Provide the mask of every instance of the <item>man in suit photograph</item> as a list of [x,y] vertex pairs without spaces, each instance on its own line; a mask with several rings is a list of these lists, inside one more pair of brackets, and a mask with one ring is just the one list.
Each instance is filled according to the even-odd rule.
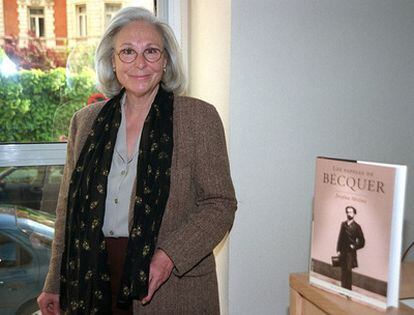
[[352,206],[347,206],[345,210],[347,217],[347,221],[342,221],[337,243],[337,250],[340,261],[341,271],[341,286],[352,291],[352,269],[358,267],[357,256],[357,250],[363,248],[365,244],[364,236],[361,227],[354,219],[354,218],[358,211]]

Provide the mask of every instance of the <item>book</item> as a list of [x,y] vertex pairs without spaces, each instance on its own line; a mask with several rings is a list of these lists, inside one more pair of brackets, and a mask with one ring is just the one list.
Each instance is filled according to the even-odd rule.
[[403,223],[407,166],[337,159],[324,157],[317,157],[316,162],[315,187],[314,193],[309,280],[311,284],[332,292],[344,295],[358,301],[383,309],[391,306],[398,307]]

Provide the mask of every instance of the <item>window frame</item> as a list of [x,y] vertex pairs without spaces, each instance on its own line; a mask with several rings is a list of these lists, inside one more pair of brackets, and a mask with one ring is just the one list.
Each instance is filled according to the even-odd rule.
[[66,148],[67,144],[66,142],[58,143],[50,142],[52,143],[31,143],[9,144],[0,144],[0,167],[23,166],[55,165],[62,165],[65,163],[66,155]]
[[[87,7],[86,3],[82,3],[84,4],[77,4],[75,5],[76,27],[76,36],[82,38],[84,38],[88,36],[87,13]],[[80,11],[83,9],[83,12]]]
[[189,46],[188,42],[189,34],[189,0],[157,0],[156,13],[157,17],[166,22],[172,29],[180,46],[182,54],[182,60],[185,74],[188,79],[189,59]]
[[[35,37],[40,38],[44,38],[46,33],[45,29],[46,25],[45,16],[45,7],[35,6],[30,6],[26,9],[28,9],[28,17],[29,21],[28,22],[28,29],[32,32],[34,33]],[[34,13],[32,13],[32,10],[40,10],[38,9],[42,10],[42,14]],[[34,29],[32,29],[32,19],[34,19]],[[43,24],[42,28],[41,28],[40,24]],[[40,34],[42,30],[43,34]]]
[[[105,30],[109,23],[109,22],[116,13],[118,10],[122,9],[122,3],[114,2],[104,2],[104,8],[103,12],[104,16],[103,23],[104,21],[104,28]],[[114,8],[116,7],[119,8],[114,11],[107,11],[108,6]]]

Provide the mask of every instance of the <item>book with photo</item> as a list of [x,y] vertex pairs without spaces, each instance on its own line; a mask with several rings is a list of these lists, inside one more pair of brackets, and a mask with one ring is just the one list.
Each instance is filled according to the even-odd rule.
[[310,266],[310,283],[327,290],[350,297],[354,300],[370,304],[383,309],[392,306],[398,306],[403,221],[407,167],[402,165],[396,165],[318,157],[316,161],[315,189],[314,193]]

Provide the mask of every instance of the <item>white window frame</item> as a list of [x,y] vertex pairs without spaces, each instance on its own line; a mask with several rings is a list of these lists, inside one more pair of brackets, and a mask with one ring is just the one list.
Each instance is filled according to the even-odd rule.
[[23,166],[53,165],[62,165],[65,163],[67,142],[62,143],[36,143],[30,144],[26,143],[16,144],[0,144],[0,167]]
[[188,27],[189,20],[188,16],[189,12],[189,0],[157,0],[157,17],[169,24],[173,30],[179,44],[181,48],[182,58],[184,69],[185,74],[188,79],[188,57],[188,43],[189,25]]
[[[122,3],[106,2],[104,4],[104,27],[106,28],[108,24],[108,23],[117,12],[117,11],[122,8]],[[107,11],[108,6],[115,7],[113,8],[118,7],[118,10],[115,11]]]
[[[32,6],[28,7],[29,23],[29,30],[34,32],[35,36],[35,37],[40,38],[45,37],[45,29],[46,25],[45,16],[45,7],[30,7]],[[40,10],[38,9],[42,10],[42,14],[34,13],[32,13],[32,10]],[[43,27],[43,34],[40,34],[40,25],[42,19]],[[34,19],[34,31],[32,28],[32,19]]]
[[88,32],[87,31],[87,8],[86,4],[78,4],[75,6],[76,24],[76,30],[77,34],[75,34],[79,37],[87,37]]

